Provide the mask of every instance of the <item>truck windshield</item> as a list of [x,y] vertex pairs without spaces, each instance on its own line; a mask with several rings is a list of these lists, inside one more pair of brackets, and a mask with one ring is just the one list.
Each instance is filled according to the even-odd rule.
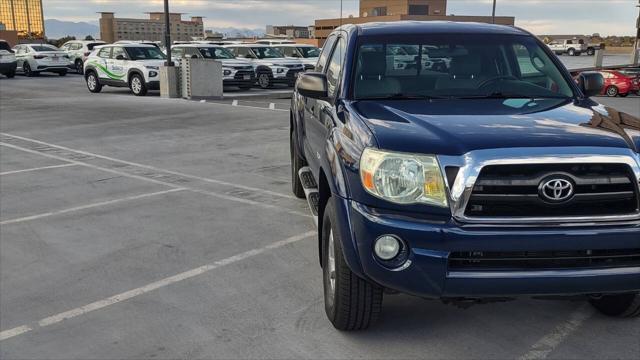
[[143,47],[126,47],[126,50],[132,60],[162,60],[167,58],[157,47],[148,46]]
[[314,58],[319,57],[320,53],[319,49],[315,47],[299,47],[297,48],[304,58]]
[[398,99],[409,98],[564,98],[574,97],[573,89],[563,76],[561,71],[536,41],[529,36],[489,35],[443,35],[432,36],[370,38],[362,39],[358,50],[354,88],[355,99],[388,98]]
[[283,58],[285,57],[282,53],[275,49],[270,47],[253,47],[251,48],[255,54],[259,59],[276,58]]
[[230,51],[225,48],[219,47],[200,47],[199,50],[203,57],[209,59],[234,59],[235,57]]

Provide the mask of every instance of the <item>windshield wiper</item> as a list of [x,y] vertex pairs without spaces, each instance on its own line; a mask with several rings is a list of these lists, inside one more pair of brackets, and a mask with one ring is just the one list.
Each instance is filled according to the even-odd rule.
[[455,97],[457,99],[529,99],[533,100],[538,99],[570,99],[570,97],[564,96],[535,95],[529,95],[513,93],[499,92],[495,92],[490,94],[480,95],[474,95]]
[[393,94],[379,96],[365,97],[358,98],[357,100],[422,100],[443,99],[451,99],[451,96],[443,96],[421,95],[410,94],[398,93]]

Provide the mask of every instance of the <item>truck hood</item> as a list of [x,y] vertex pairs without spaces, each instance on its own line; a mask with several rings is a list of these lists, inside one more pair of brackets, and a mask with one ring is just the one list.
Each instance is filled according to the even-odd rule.
[[589,105],[579,105],[572,100],[556,99],[537,100],[519,99],[475,99],[471,100],[390,100],[386,101],[361,100],[349,104],[365,121],[374,134],[380,148],[396,151],[448,155],[461,155],[474,150],[495,148],[580,146],[589,147],[614,147],[631,149],[637,153],[640,148],[640,118],[588,101]]

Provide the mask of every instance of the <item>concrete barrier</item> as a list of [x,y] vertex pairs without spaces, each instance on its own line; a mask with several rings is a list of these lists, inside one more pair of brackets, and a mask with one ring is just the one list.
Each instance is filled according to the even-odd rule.
[[222,63],[211,59],[195,59],[187,58],[181,60],[181,87],[182,97],[188,99],[223,99],[223,94]]

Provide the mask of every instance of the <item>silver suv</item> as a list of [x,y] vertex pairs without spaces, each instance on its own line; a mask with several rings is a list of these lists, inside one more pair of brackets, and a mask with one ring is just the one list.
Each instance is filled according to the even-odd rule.
[[69,58],[74,65],[74,67],[79,74],[84,74],[84,63],[96,46],[107,44],[103,41],[97,40],[73,40],[67,42],[60,47],[61,50],[66,52]]

